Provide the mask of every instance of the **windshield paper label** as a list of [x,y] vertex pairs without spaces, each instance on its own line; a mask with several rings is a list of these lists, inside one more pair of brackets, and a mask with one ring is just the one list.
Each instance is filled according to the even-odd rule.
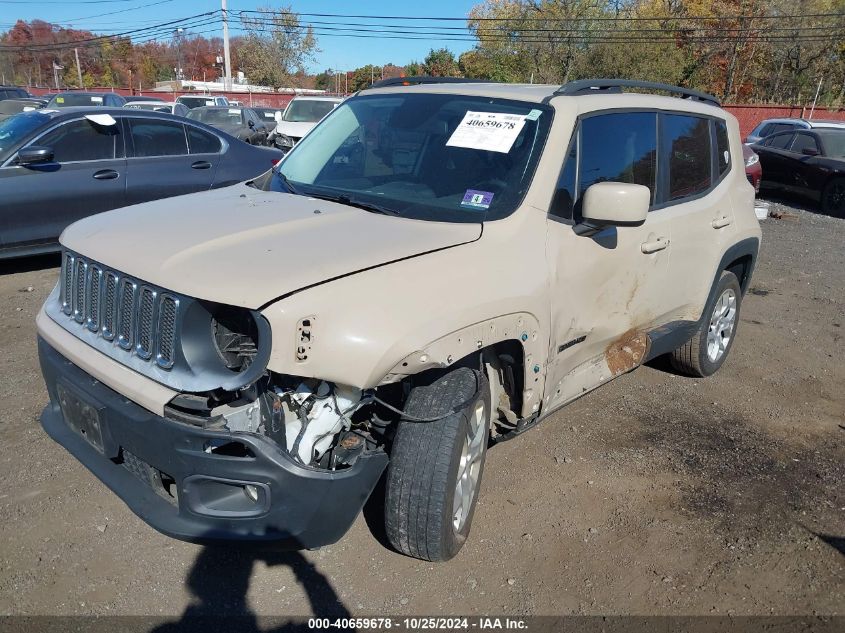
[[494,194],[491,192],[487,192],[469,189],[466,192],[461,203],[461,206],[479,209],[489,209]]
[[499,113],[467,111],[465,116],[447,142],[446,146],[508,153],[517,137],[525,124],[525,115]]

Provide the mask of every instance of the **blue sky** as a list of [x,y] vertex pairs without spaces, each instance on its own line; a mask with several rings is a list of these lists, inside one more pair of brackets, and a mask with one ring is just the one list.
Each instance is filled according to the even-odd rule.
[[[220,0],[8,0],[0,2],[0,29],[5,30],[17,19],[39,19],[102,33],[120,32],[165,22],[221,8]],[[422,60],[431,48],[447,47],[458,54],[473,47],[470,41],[445,41],[425,36],[421,39],[393,39],[329,36],[324,34],[317,37],[321,51],[310,69],[315,72],[326,68],[351,69],[370,63],[378,65],[389,63],[404,64],[412,60]],[[391,2],[384,0],[290,0],[293,10],[299,12],[359,15],[465,17],[473,5],[481,0],[429,0],[423,3]],[[280,0],[229,0],[229,13],[266,6],[278,7],[288,3]],[[414,22],[430,28],[465,26],[465,22]],[[199,26],[192,30],[211,37],[213,26]],[[366,23],[375,21],[363,19],[344,19],[348,22]],[[389,24],[408,24],[407,20],[384,21]],[[306,19],[332,22],[331,18],[312,17]]]

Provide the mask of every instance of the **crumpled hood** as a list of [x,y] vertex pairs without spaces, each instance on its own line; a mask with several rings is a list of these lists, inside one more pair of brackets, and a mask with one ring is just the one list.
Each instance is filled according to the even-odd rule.
[[276,133],[299,138],[304,136],[317,125],[317,122],[296,122],[280,121],[276,127]]
[[257,190],[242,183],[231,187],[136,205],[92,216],[70,225],[59,239],[65,247],[138,279],[196,298],[256,309],[283,295],[345,275],[406,258],[476,240],[481,236],[482,224],[439,223],[386,216],[332,202],[306,197]]

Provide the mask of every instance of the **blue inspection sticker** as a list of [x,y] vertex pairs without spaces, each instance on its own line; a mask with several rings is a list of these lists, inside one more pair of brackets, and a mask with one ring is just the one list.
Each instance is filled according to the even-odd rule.
[[479,209],[489,209],[494,194],[490,192],[481,191],[469,189],[466,192],[461,203],[461,206]]

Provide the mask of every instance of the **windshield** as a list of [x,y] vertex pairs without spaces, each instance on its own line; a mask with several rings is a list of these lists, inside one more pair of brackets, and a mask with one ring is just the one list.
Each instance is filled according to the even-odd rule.
[[83,106],[102,106],[104,101],[103,97],[99,95],[71,94],[54,95],[48,104],[48,107],[60,107]]
[[316,122],[320,120],[335,108],[337,104],[331,101],[300,99],[294,99],[288,106],[283,116],[283,120],[289,122]]
[[182,103],[190,108],[195,108],[207,106],[212,106],[217,105],[214,99],[209,97],[180,97],[176,100]]
[[826,132],[818,132],[826,152],[826,156],[840,159],[845,157],[845,131],[841,132]]
[[410,94],[359,96],[344,102],[293,149],[272,175],[261,184],[262,188],[338,200],[343,203],[410,218],[458,222],[476,222],[504,217],[514,211],[527,191],[551,124],[552,109],[545,105],[490,98],[456,95],[415,93]]
[[20,143],[24,140],[34,131],[50,120],[50,117],[44,114],[36,112],[28,112],[15,115],[0,121],[0,164],[6,161],[19,147]]
[[242,123],[242,113],[241,109],[235,108],[228,108],[212,109],[201,108],[192,110],[187,114],[187,118],[200,121],[213,126],[240,126]]

